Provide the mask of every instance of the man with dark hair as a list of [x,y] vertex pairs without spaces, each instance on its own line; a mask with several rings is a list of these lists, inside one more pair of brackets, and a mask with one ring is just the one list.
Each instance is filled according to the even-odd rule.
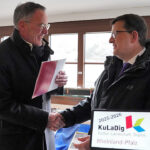
[[134,14],[129,14],[131,15],[123,15],[116,18],[112,21],[112,25],[116,23],[118,21],[124,21],[125,19],[124,25],[125,29],[128,29],[126,30],[131,31],[136,30],[138,33],[139,37],[139,41],[142,46],[146,46],[145,45],[147,34],[147,26],[144,19],[143,18],[139,16]]
[[[112,33],[109,42],[113,44],[113,50],[114,56],[107,57],[105,64],[104,63],[105,68],[104,70],[95,83],[95,87],[94,91],[91,96],[77,105],[70,109],[65,110],[59,114],[58,113],[55,115],[58,119],[52,129],[56,130],[58,126],[62,127],[57,121],[63,117],[64,122],[66,127],[72,126],[76,123],[80,123],[87,120],[91,118],[91,110],[98,108],[99,109],[132,110],[150,110],[150,49],[150,43],[146,41],[147,31],[147,27],[145,22],[142,17],[134,14],[128,14],[117,17],[113,20],[112,25]],[[89,150],[89,144],[90,136],[80,139],[81,143],[76,145],[74,146],[80,150]]]
[[45,8],[42,5],[31,2],[27,2],[16,7],[14,14],[14,24],[15,28],[11,37],[10,37],[0,44],[0,150],[55,150],[54,141],[54,137],[53,132],[48,129],[53,122],[53,117],[49,115],[50,111],[50,94],[55,93],[63,94],[63,85],[66,85],[67,79],[65,73],[62,71],[58,74],[55,81],[58,85],[58,89],[47,93],[33,99],[31,99],[33,93],[34,87],[38,74],[40,67],[42,61],[50,60],[50,56],[53,52],[48,45],[48,42],[43,38],[48,32],[49,26],[47,16],[45,12]]

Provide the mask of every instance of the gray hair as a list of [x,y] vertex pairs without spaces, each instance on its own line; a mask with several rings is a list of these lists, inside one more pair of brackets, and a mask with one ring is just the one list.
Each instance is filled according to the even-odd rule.
[[21,4],[16,7],[14,11],[13,20],[13,21],[15,28],[17,28],[18,22],[22,19],[27,19],[31,18],[34,12],[38,9],[40,9],[44,11],[46,8],[43,6],[37,3],[30,2],[26,2],[26,3]]

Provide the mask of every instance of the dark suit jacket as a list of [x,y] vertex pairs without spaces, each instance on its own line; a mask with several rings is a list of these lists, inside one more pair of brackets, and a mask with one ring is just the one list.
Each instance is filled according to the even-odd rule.
[[52,52],[46,43],[44,49],[44,53],[37,59],[36,54],[31,51],[31,47],[23,40],[21,38],[18,31],[14,29],[14,32],[12,36],[0,44],[0,150],[43,150],[44,135],[44,131],[47,124],[48,118],[48,112],[42,111],[42,95],[34,99],[31,99],[36,79],[39,71],[40,65],[40,61],[47,60],[49,56]]

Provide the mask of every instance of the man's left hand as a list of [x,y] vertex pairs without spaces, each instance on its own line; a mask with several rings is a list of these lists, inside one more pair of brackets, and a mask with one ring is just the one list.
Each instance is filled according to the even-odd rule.
[[68,81],[67,78],[67,77],[64,71],[60,71],[56,77],[55,82],[57,85],[58,83],[58,87],[62,87],[62,86],[66,85],[67,81]]

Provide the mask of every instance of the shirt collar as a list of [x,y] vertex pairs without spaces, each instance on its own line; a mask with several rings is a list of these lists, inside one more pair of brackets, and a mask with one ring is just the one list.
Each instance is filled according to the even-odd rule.
[[[146,49],[145,46],[143,50],[142,50],[133,57],[127,62],[126,63],[130,63],[132,66],[135,62],[137,57],[140,56],[145,52]],[[124,63],[126,62],[122,62]]]
[[30,47],[32,52],[33,44],[29,42],[24,40]]
[[[32,52],[33,46],[33,44],[29,42],[24,40],[30,47]],[[45,46],[46,42],[45,44],[45,41],[42,41],[42,46]]]

